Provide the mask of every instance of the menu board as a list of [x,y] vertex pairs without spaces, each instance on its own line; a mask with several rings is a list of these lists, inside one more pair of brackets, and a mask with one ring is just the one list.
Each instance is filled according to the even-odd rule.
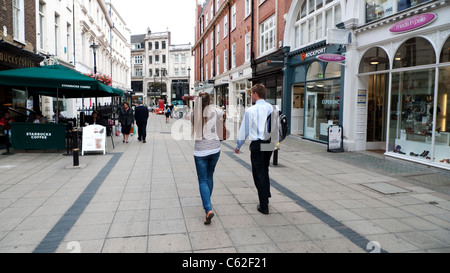
[[103,152],[103,154],[106,154],[106,127],[99,125],[92,125],[84,127],[83,126],[82,143],[82,154],[83,156],[85,152]]

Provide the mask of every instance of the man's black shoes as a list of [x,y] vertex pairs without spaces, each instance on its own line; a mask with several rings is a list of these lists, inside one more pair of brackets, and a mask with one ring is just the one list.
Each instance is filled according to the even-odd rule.
[[261,213],[267,215],[269,214],[269,210],[267,208],[266,210],[262,209],[260,205],[257,205],[257,210]]

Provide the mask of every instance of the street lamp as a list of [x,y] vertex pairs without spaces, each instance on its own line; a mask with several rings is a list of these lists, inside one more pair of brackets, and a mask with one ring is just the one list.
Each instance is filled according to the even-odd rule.
[[91,46],[90,44],[90,48],[93,50],[94,58],[94,74],[97,74],[96,58],[96,50],[99,46],[94,42]]
[[191,69],[189,66],[187,70],[188,70],[188,93],[190,96],[190,75]]
[[[94,56],[94,75],[98,74],[97,73],[96,58],[96,50],[98,47],[98,45],[94,42],[91,46],[90,44],[90,48],[92,48]],[[97,110],[97,104],[98,102],[97,97],[95,97],[95,107]]]

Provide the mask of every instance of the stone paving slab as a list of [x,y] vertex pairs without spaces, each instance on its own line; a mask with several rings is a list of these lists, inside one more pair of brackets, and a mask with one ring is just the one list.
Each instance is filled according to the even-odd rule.
[[[271,185],[270,215],[263,215],[256,211],[258,200],[250,169],[248,142],[244,146],[240,155],[233,154],[234,140],[222,141],[222,153],[214,176],[213,208],[216,214],[211,225],[203,225],[204,213],[201,203],[193,155],[193,141],[185,140],[175,141],[170,134],[172,125],[183,121],[172,119],[166,124],[164,116],[150,115],[147,143],[143,144],[132,136],[129,144],[123,143],[115,136],[115,149],[109,147],[107,155],[91,154],[80,157],[80,167],[71,168],[72,158],[61,153],[17,153],[11,156],[0,155],[0,252],[94,252],[133,252],[164,253],[168,252],[219,253],[255,252],[270,253],[290,252],[299,253],[371,252],[376,241],[384,252],[450,252],[450,197],[442,187],[446,187],[441,182],[439,192],[431,185],[414,183],[417,174],[425,175],[413,164],[392,162],[369,153],[327,153],[325,145],[288,137],[280,146],[279,165],[270,167]],[[435,181],[444,181],[447,174],[440,171],[432,171]],[[379,166],[368,168],[366,164]]]

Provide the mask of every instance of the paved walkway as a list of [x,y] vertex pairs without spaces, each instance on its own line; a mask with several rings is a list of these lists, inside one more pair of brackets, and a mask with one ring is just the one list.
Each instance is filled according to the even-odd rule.
[[229,253],[252,252],[274,253],[281,252],[450,252],[450,176],[448,172],[401,161],[384,159],[382,155],[370,153],[327,153],[324,145],[289,137],[282,143],[277,166],[271,167],[272,191],[269,216],[256,212],[257,194],[252,180],[247,142],[240,155],[233,154],[234,140],[222,141],[222,153],[216,169],[212,202],[216,214],[210,226],[203,225],[204,216],[192,153],[193,141],[175,141],[171,135],[172,125],[177,121],[173,118],[168,125],[163,116],[150,115],[147,143],[143,144],[133,137],[129,144],[123,144],[120,137],[115,137],[115,150],[110,145],[107,155],[91,154],[80,157],[80,167],[74,168],[72,157],[56,153],[29,153],[19,152],[12,155],[0,155],[0,252],[150,252],[224,252]]

